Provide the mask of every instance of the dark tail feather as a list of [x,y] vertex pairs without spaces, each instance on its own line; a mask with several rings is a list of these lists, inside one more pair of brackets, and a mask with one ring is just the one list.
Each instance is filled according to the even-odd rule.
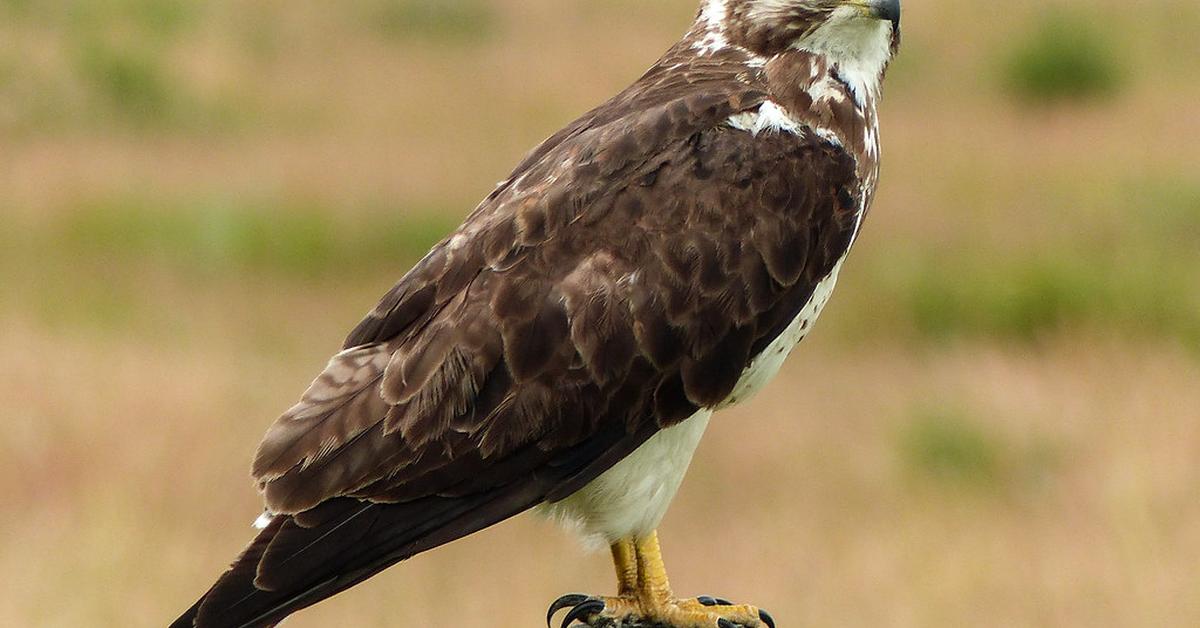
[[197,614],[200,606],[205,599],[203,597],[195,603],[169,626],[169,628],[192,628],[195,624]]
[[402,503],[379,504],[346,497],[332,499],[296,516],[276,516],[210,590],[172,624],[170,628],[266,628],[274,625],[290,614],[334,595],[415,554],[443,545],[520,513],[545,500],[561,499],[637,448],[658,429],[652,424],[627,435],[624,424],[616,421],[607,430],[546,460],[520,458],[528,473],[503,473],[523,479],[507,485],[475,481],[465,482],[460,488]]
[[170,628],[260,628],[272,626],[288,615],[338,593],[411,556],[465,536],[526,510],[542,500],[546,488],[533,484],[467,497],[429,497],[402,504],[377,504],[346,498],[332,500],[297,516],[278,516],[272,521],[205,595],[173,623]]
[[228,571],[195,603],[176,620],[171,624],[169,628],[191,628],[200,625],[197,620],[202,606],[211,599],[215,599],[214,592],[219,597],[219,590],[234,583],[249,583],[251,588],[257,566],[273,538],[277,535],[285,522],[286,517],[276,517],[260,533],[233,563]]

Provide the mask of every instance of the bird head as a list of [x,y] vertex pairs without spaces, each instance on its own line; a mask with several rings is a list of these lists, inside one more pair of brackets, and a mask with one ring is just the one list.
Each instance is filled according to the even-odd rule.
[[729,42],[765,56],[771,56],[793,49],[808,50],[829,56],[835,62],[885,55],[889,60],[899,45],[901,8],[901,0],[705,0],[699,17],[711,27],[719,29]]

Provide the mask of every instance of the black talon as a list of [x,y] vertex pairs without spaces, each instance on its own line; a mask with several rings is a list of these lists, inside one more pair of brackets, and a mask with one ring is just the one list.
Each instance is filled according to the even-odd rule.
[[596,599],[588,599],[574,607],[566,616],[561,624],[560,628],[566,628],[573,622],[598,613],[604,610],[605,604],[602,600]]
[[565,608],[576,607],[592,597],[584,594],[566,594],[554,601],[549,608],[546,619],[548,628],[552,625],[552,620],[555,613]]
[[775,623],[773,617],[766,611],[759,609],[759,617],[762,622],[769,628],[775,628]]
[[727,619],[723,618],[719,618],[717,624],[718,628],[736,628],[735,624]]
[[718,605],[727,606],[734,606],[733,602],[727,599],[721,598],[714,598]]
[[699,603],[706,607],[717,606],[719,603],[717,599],[710,596],[705,595],[703,596],[699,596],[696,598]]

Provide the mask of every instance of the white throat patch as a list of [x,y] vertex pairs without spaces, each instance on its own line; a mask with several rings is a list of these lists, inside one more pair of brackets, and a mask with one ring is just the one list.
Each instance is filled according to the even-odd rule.
[[857,102],[862,105],[866,99],[878,99],[882,74],[891,57],[892,31],[891,23],[881,20],[863,18],[853,7],[845,6],[836,10],[826,22],[795,44],[794,48],[826,56],[837,68],[838,74],[849,86]]

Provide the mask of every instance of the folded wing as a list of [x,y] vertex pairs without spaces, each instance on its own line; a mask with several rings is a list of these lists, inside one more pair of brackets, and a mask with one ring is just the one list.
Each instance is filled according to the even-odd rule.
[[750,359],[789,323],[848,248],[859,204],[853,159],[838,147],[815,137],[769,134],[755,137],[722,124],[732,114],[759,106],[765,97],[729,76],[723,83],[674,84],[618,98],[541,146],[451,235],[404,277],[358,327],[296,406],[277,420],[263,441],[253,469],[271,511],[279,514],[214,587],[176,626],[266,625],[354,584],[399,560],[486,527],[544,501],[566,497],[627,455],[653,434],[727,398]]

